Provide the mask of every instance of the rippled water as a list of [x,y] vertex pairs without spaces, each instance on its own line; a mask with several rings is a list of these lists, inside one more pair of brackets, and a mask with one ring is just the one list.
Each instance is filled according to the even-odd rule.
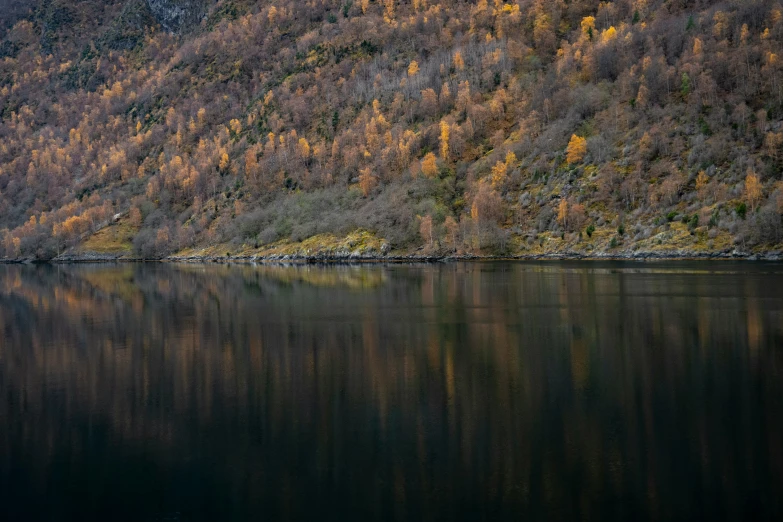
[[260,267],[144,264],[47,266],[0,266],[0,519],[9,520],[774,520],[783,516],[783,265],[702,263],[461,263],[437,265]]

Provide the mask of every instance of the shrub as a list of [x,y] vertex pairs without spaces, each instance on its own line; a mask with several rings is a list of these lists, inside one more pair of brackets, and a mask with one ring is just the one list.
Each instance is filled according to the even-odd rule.
[[719,221],[719,210],[716,208],[712,213],[710,219],[708,223],[708,228],[712,228],[717,226]]

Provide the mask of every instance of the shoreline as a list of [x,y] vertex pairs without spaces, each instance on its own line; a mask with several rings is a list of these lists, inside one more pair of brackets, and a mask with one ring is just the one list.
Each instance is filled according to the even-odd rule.
[[463,255],[444,254],[440,255],[422,255],[418,254],[402,255],[353,254],[341,255],[318,254],[314,255],[256,255],[234,256],[169,256],[157,259],[149,259],[109,254],[86,253],[82,254],[70,254],[47,260],[27,258],[9,259],[0,259],[0,264],[77,264],[120,263],[142,263],[237,264],[361,264],[387,263],[392,264],[417,263],[513,261],[701,261],[719,260],[779,262],[783,260],[783,251],[743,252],[738,251],[724,252],[664,251],[634,251],[583,253],[571,251],[521,255],[488,256],[471,254]]

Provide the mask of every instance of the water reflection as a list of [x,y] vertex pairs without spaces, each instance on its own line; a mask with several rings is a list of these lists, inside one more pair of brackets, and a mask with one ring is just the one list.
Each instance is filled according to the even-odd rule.
[[427,266],[292,267],[127,265],[109,266],[0,266],[0,498],[12,519],[219,520],[269,519],[444,520],[550,519],[569,520],[773,519],[783,514],[783,268],[774,265],[696,264],[492,264]]

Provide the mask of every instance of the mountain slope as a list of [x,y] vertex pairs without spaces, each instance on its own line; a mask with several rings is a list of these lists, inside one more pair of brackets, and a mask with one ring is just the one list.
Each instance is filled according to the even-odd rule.
[[[248,252],[314,237],[343,237],[361,228],[399,252],[509,254],[554,252],[771,250],[783,240],[782,128],[783,6],[772,0],[691,1],[669,0],[467,2],[455,1],[344,1],[146,0],[84,1],[41,0],[4,34],[0,56],[0,256],[50,258],[80,244],[99,231],[141,257],[157,257],[207,247],[220,252]],[[121,226],[123,240],[102,229]]]

